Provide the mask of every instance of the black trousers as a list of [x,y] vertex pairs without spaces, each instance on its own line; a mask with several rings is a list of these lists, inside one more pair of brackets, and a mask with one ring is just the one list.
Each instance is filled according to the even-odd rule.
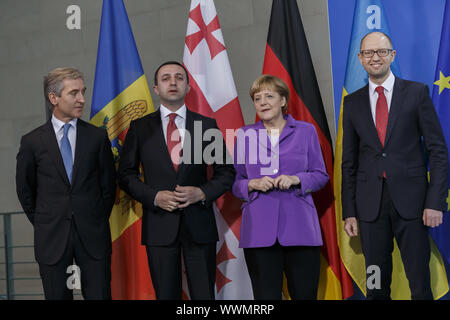
[[[394,246],[393,243],[394,236],[400,251],[406,275],[408,279],[412,299],[433,299],[430,282],[430,272],[429,268],[430,254],[430,248],[428,232],[428,228],[423,224],[422,215],[418,218],[413,220],[406,220],[401,217],[395,208],[390,195],[387,183],[384,180],[379,216],[374,222],[367,222],[359,221],[361,239],[362,247],[365,258],[366,268],[370,266],[379,266],[380,274],[379,288],[377,288],[375,279],[368,281],[367,295],[367,299],[375,300],[380,299],[390,299],[392,274],[392,254]],[[372,271],[367,274],[368,278],[376,273]]]
[[272,247],[250,248],[244,248],[244,253],[252,285],[255,300],[280,300],[282,296],[283,270],[287,278],[288,290],[290,295],[293,300],[316,300],[320,273],[320,247],[314,246],[282,246],[277,242]]
[[[68,242],[65,251],[61,259],[55,265],[48,265],[39,263],[39,270],[43,285],[45,298],[48,300],[73,300],[73,289],[76,289],[76,284],[80,282],[73,277],[78,277],[81,284],[82,295],[85,300],[111,300],[111,257],[109,256],[104,259],[99,260],[95,259],[89,255],[79,237],[77,229],[73,219]],[[75,268],[69,268],[69,266],[75,266]],[[78,268],[79,272],[74,269]]]
[[215,287],[216,264],[216,242],[200,244],[193,241],[184,223],[183,217],[181,216],[180,226],[177,238],[171,245],[165,246],[146,246],[150,272],[157,300],[182,300],[182,274],[181,255],[183,255],[190,297],[193,300],[214,300],[215,296],[214,285]]

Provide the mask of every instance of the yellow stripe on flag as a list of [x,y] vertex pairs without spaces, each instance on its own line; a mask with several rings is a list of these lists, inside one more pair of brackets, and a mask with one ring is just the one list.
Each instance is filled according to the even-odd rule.
[[[336,142],[334,170],[334,179],[335,201],[336,219],[338,243],[342,260],[348,272],[365,296],[366,294],[366,273],[365,262],[361,247],[360,236],[351,238],[344,232],[344,222],[342,218],[341,187],[341,178],[342,150],[343,132],[342,123],[343,105],[344,97],[348,94],[344,88],[342,97]],[[445,268],[441,255],[434,242],[430,236],[430,244],[431,250],[430,265],[431,283],[433,294],[435,299],[439,299],[447,293],[449,289]],[[395,300],[404,300],[411,299],[411,294],[398,247],[394,239],[393,266],[391,292],[391,298]]]
[[[102,126],[106,128],[111,141],[117,138],[124,138],[120,136],[129,126],[131,121],[141,117],[154,111],[154,108],[147,82],[145,75],[143,75],[134,82],[109,103],[92,118],[90,122],[97,126]],[[112,241],[114,241],[130,226],[142,217],[142,208],[141,204],[131,198],[123,191],[119,189],[115,204],[112,210],[110,218],[110,224]],[[117,156],[117,150],[114,150]]]
[[[103,126],[105,123],[105,118],[109,120],[115,118],[113,117],[122,112],[122,109],[128,106],[128,112],[125,112],[126,116],[116,120],[123,120],[122,122],[118,121],[123,128],[128,128],[124,125],[129,123],[130,121],[149,113],[153,112],[154,108],[147,82],[145,75],[143,75],[135,81],[128,87],[124,90],[114,99],[110,102],[89,121],[96,126]],[[145,101],[146,105],[145,108],[133,106],[133,103],[137,103],[140,101]],[[108,132],[111,136],[110,130]]]
[[319,283],[318,292],[318,300],[342,300],[342,290],[340,282],[331,268],[327,260],[321,254],[321,266]]

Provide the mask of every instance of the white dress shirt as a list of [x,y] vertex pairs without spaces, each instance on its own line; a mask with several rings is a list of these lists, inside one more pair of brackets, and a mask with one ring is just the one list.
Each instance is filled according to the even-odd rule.
[[[186,122],[186,115],[187,109],[185,105],[181,106],[176,112],[177,116],[175,119],[175,123],[180,133],[182,146],[184,142],[184,141]],[[170,120],[169,114],[173,113],[172,111],[165,107],[161,104],[160,107],[160,111],[163,131],[164,133],[164,137],[167,144],[167,127]]]
[[[71,126],[70,125],[68,132],[68,139],[71,147],[72,153],[72,161],[74,162],[75,149],[76,143],[77,122],[77,118],[73,118],[69,123]],[[65,123],[62,121],[58,119],[53,115],[52,116],[51,120],[53,127],[56,136],[59,148],[60,148],[62,139],[64,134],[64,130],[63,127]]]
[[[391,71],[390,74],[386,80],[381,85],[384,89],[384,93],[386,97],[388,107],[388,111],[390,111],[392,97],[394,84],[395,80],[395,77]],[[376,105],[378,97],[378,93],[377,93],[376,89],[379,85],[376,84],[369,79],[369,92],[371,112],[372,114],[373,120],[376,126]]]
[[[185,131],[186,123],[186,111],[187,109],[185,105],[184,105],[178,109],[175,113],[177,114],[177,117],[175,117],[175,123],[180,133],[181,141],[181,142],[183,146],[184,140]],[[160,107],[160,112],[162,125],[164,136],[167,145],[167,127],[169,123],[170,119],[169,114],[173,113],[173,112],[161,104]],[[156,207],[157,206],[156,195],[154,201],[154,206]]]

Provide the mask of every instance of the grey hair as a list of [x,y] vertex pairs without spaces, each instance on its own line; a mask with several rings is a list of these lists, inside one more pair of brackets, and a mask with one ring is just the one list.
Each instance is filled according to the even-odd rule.
[[44,89],[44,93],[46,104],[50,109],[53,109],[53,106],[50,101],[48,97],[50,93],[54,93],[56,96],[61,97],[61,93],[64,88],[63,84],[63,80],[67,78],[70,79],[79,79],[79,78],[83,79],[83,74],[78,69],[70,67],[60,67],[62,68],[57,68],[51,71],[48,75],[44,77],[43,83]]

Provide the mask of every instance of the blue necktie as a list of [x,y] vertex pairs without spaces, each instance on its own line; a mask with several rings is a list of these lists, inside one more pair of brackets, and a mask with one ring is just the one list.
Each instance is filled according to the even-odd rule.
[[71,146],[68,137],[68,132],[70,128],[71,124],[67,123],[63,126],[64,132],[64,133],[60,146],[61,153],[63,160],[65,168],[69,180],[71,183],[72,176],[73,162]]

